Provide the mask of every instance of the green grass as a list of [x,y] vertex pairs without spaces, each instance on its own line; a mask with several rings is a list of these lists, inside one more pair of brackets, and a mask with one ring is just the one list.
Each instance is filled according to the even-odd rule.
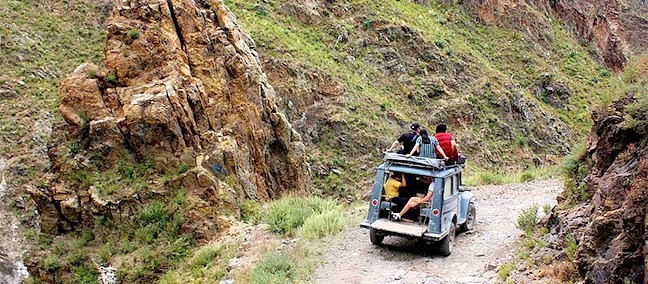
[[297,278],[296,266],[297,266],[296,262],[288,254],[274,251],[267,254],[256,266],[252,271],[251,283],[258,284],[274,284],[293,283]]
[[556,176],[558,173],[558,168],[549,166],[538,168],[532,167],[525,170],[518,170],[508,171],[504,173],[499,173],[494,171],[481,169],[472,167],[469,166],[462,178],[463,178],[462,182],[468,186],[497,185],[528,182],[539,179],[544,179]]
[[511,262],[506,262],[499,266],[498,276],[501,281],[505,281],[510,275],[510,274],[515,268],[515,263]]
[[[271,232],[284,236],[292,236],[311,216],[329,212],[338,212],[342,210],[333,200],[329,200],[317,197],[302,198],[296,197],[289,197],[272,202],[267,211],[265,220],[267,223]],[[331,218],[330,216],[326,217],[320,216],[315,219]],[[311,236],[313,232],[308,232],[307,235]],[[322,222],[320,220],[309,222]]]
[[103,59],[103,46],[106,34],[99,22],[107,15],[107,7],[97,1],[79,0],[70,0],[50,2],[34,1],[0,0],[0,71],[0,83],[19,81],[15,89],[17,96],[0,101],[0,152],[10,156],[17,156],[27,151],[35,143],[28,134],[35,121],[44,119],[48,112],[53,112],[55,122],[61,121],[61,117],[55,111],[59,103],[59,86],[62,79],[79,65],[85,62],[92,62],[100,65]]

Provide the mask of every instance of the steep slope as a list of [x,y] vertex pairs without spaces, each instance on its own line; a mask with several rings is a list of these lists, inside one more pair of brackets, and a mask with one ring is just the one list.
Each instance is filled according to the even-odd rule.
[[538,40],[552,42],[552,36],[548,32],[551,25],[551,19],[546,15],[553,15],[562,21],[569,30],[573,31],[574,35],[591,45],[590,54],[614,70],[621,70],[632,56],[644,53],[648,47],[648,9],[644,2],[635,0],[596,1],[586,0],[553,1],[543,0],[515,1],[496,0],[492,1],[463,1],[462,5],[482,21],[489,24],[504,26],[525,32]]
[[[48,185],[28,189],[38,208],[41,232],[60,236],[56,242],[74,242],[74,232],[92,234],[77,251],[45,246],[31,257],[28,264],[31,274],[48,281],[76,282],[86,278],[76,270],[90,270],[86,264],[98,261],[92,251],[93,243],[118,245],[120,237],[126,234],[132,245],[144,247],[163,259],[164,266],[171,266],[190,252],[193,245],[208,242],[222,234],[239,215],[241,201],[246,199],[269,200],[286,193],[304,193],[310,184],[300,137],[292,128],[275,104],[276,96],[261,68],[252,39],[240,29],[233,15],[222,2],[166,1],[152,0],[148,1],[119,1],[107,22],[108,34],[104,50],[105,68],[83,63],[61,85],[61,101],[59,110],[65,121],[55,125],[48,151],[51,166]],[[162,267],[144,273],[128,268],[148,265],[138,260],[122,261],[123,282],[140,283],[157,278]],[[52,249],[63,261],[43,257]],[[103,263],[118,257],[114,252],[101,258]],[[119,224],[119,229],[106,227],[106,224]],[[165,241],[178,246],[174,248],[164,246]],[[130,248],[121,253],[128,255]]]
[[568,161],[566,168],[566,189],[558,198],[559,204],[541,223],[546,229],[540,239],[546,240],[546,247],[535,250],[535,258],[544,263],[539,274],[563,281],[575,281],[584,279],[586,283],[646,283],[648,267],[646,245],[645,241],[648,237],[647,223],[648,217],[648,116],[648,58],[644,57],[628,70],[625,77],[633,86],[622,91],[627,96],[616,101],[607,108],[594,112],[593,119],[595,124],[588,139],[587,146],[579,156]]
[[[584,138],[590,125],[588,117],[591,105],[610,98],[619,84],[609,71],[592,60],[587,49],[581,46],[560,23],[534,9],[530,11],[548,25],[538,28],[543,36],[531,36],[527,31],[481,24],[460,6],[432,1],[422,5],[412,1],[257,1],[229,0],[230,5],[244,26],[256,40],[271,82],[282,99],[279,103],[305,140],[317,146],[309,149],[316,173],[315,182],[320,190],[346,196],[354,192],[360,177],[367,175],[370,169],[362,165],[379,159],[380,149],[390,144],[410,122],[417,121],[432,130],[437,123],[446,123],[459,140],[462,151],[469,156],[472,168],[486,168],[497,171],[520,169],[536,163],[545,164],[556,163],[570,151],[574,142]],[[530,18],[521,12],[512,9],[512,14],[519,18]],[[343,175],[331,173],[332,168],[341,171]]]

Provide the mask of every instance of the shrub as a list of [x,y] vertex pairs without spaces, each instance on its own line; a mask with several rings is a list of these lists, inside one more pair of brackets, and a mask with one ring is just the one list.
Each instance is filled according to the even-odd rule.
[[578,246],[578,245],[575,239],[572,235],[568,235],[567,237],[566,244],[566,250],[565,252],[567,256],[570,261],[574,261],[575,260],[575,256]]
[[252,200],[245,200],[241,203],[240,212],[242,221],[248,223],[255,224],[259,223],[262,218],[262,208],[260,203],[256,201]]
[[297,228],[301,227],[308,218],[312,215],[335,210],[339,210],[339,206],[334,201],[315,197],[303,198],[290,197],[278,200],[272,203],[266,216],[266,221],[268,224],[271,231],[281,235],[292,235]]
[[533,231],[534,227],[539,220],[538,215],[538,205],[534,205],[530,207],[522,210],[521,214],[518,217],[517,221],[515,225],[517,229],[523,230],[526,235],[530,235]]
[[317,214],[312,216],[307,219],[301,228],[299,234],[302,237],[311,240],[317,239],[340,232],[343,228],[342,216],[339,211],[328,211],[328,212]]
[[527,182],[535,180],[536,177],[535,176],[532,172],[528,171],[524,171],[526,172],[523,172],[520,178],[520,181],[523,182]]
[[44,267],[47,271],[52,272],[53,272],[59,269],[60,267],[58,256],[54,255],[49,255],[44,261]]
[[147,205],[138,213],[138,217],[142,225],[145,225],[150,223],[161,222],[165,222],[171,218],[170,214],[165,210],[164,205],[162,201],[157,200]]
[[543,205],[543,210],[544,214],[547,214],[551,213],[552,207],[550,204],[547,204]]
[[139,36],[139,31],[135,29],[132,29],[128,31],[128,37],[132,40],[134,40],[138,38]]
[[90,263],[84,263],[84,264],[73,269],[74,279],[73,283],[91,284],[97,283],[98,278],[99,274],[96,267],[95,267]]
[[209,246],[197,252],[197,256],[195,257],[191,266],[194,268],[200,268],[204,267],[214,260],[216,258],[221,255],[222,251],[222,248],[218,247]]
[[118,78],[115,72],[110,72],[106,77],[106,81],[114,85],[117,85],[118,83]]
[[296,275],[296,265],[288,255],[277,252],[271,252],[266,255],[264,259],[259,262],[252,272],[251,282],[254,283],[264,284],[277,283],[277,284],[290,283],[294,282]]
[[501,281],[505,281],[509,276],[511,272],[515,268],[515,264],[511,262],[506,262],[500,266],[498,273],[498,275]]

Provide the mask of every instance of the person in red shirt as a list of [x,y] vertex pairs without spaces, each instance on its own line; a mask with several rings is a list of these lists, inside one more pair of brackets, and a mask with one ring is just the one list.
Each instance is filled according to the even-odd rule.
[[[434,136],[438,141],[440,146],[446,154],[449,159],[449,163],[455,163],[458,161],[460,153],[459,152],[454,138],[452,134],[447,132],[447,126],[444,124],[439,124],[436,128],[436,133]],[[437,151],[436,155],[438,156],[442,154]]]

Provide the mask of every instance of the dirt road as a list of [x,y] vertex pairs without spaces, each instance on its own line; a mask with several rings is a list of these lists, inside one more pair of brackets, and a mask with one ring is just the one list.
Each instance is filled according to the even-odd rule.
[[[422,243],[397,237],[386,237],[381,247],[370,244],[368,230],[359,228],[353,229],[341,237],[324,252],[325,263],[315,271],[314,283],[482,283],[490,283],[497,282],[496,267],[508,256],[516,254],[514,242],[521,233],[515,226],[515,222],[521,210],[536,204],[541,208],[544,204],[556,205],[556,196],[563,190],[562,182],[555,180],[545,180],[526,183],[497,186],[485,186],[474,189],[477,212],[477,223],[474,231],[458,234],[452,255],[445,257],[426,253]],[[540,208],[540,216],[544,214]]]

